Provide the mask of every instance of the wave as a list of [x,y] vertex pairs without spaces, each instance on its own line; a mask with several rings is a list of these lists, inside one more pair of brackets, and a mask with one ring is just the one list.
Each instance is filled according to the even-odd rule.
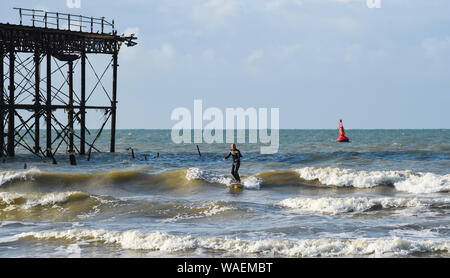
[[100,243],[110,245],[117,245],[124,249],[160,251],[164,254],[169,254],[175,252],[194,252],[198,250],[203,251],[223,252],[226,256],[239,256],[252,255],[278,257],[377,257],[406,256],[434,253],[450,253],[450,241],[438,240],[411,240],[397,237],[376,239],[336,239],[332,238],[312,239],[306,239],[294,241],[264,240],[249,240],[218,238],[204,238],[189,236],[176,236],[159,232],[145,233],[137,231],[125,231],[87,230],[73,229],[64,231],[50,231],[22,233],[15,236],[16,240],[26,239],[47,240],[56,240],[70,244],[78,243],[91,244]]
[[370,188],[378,186],[394,186],[396,190],[419,194],[424,193],[448,192],[450,189],[450,174],[442,175],[431,173],[425,173],[408,171],[368,171],[348,169],[332,168],[307,167],[295,170],[301,178],[307,181],[316,181],[323,185],[343,187]]
[[[231,203],[223,201],[194,201],[172,200],[141,200],[133,198],[123,198],[117,199],[107,196],[101,196],[79,192],[34,193],[0,192],[0,221],[22,221],[24,220],[36,222],[45,221],[73,221],[82,220],[96,216],[101,217],[109,217],[116,216],[120,214],[132,215],[156,218],[161,218],[169,222],[208,217],[219,215],[226,215],[238,209]],[[4,225],[0,222],[0,228]]]
[[[27,184],[27,190],[30,185],[41,187],[67,187],[71,190],[82,190],[87,187],[93,187],[98,188],[114,186],[125,186],[129,189],[136,187],[145,190],[157,189],[162,190],[179,190],[185,187],[200,185],[219,184],[230,186],[233,180],[229,175],[217,174],[211,171],[202,170],[198,168],[191,168],[184,170],[175,170],[152,174],[142,170],[126,170],[87,174],[83,173],[54,173],[42,172],[37,169],[32,169],[25,171],[0,172],[0,187],[14,186],[23,183]],[[243,178],[242,183],[246,189],[259,189],[265,186],[301,185],[316,186],[328,186],[362,188],[371,188],[379,186],[391,186],[397,190],[417,194],[446,192],[450,191],[450,174],[442,175],[431,173],[414,172],[409,170],[399,171],[369,171],[349,169],[309,167],[305,167],[292,171],[276,171],[259,173]]]
[[25,189],[29,190],[31,185],[40,188],[67,188],[79,190],[89,187],[97,189],[118,186],[127,186],[127,188],[138,187],[144,187],[151,188],[147,185],[152,185],[158,188],[174,189],[186,183],[185,175],[187,170],[181,170],[169,171],[156,174],[150,174],[144,170],[125,170],[111,171],[100,173],[70,173],[42,172],[37,169],[31,169],[26,171],[18,171],[0,172],[0,187],[6,188],[9,187],[25,185]]
[[69,221],[76,220],[85,216],[88,214],[92,215],[100,212],[100,208],[105,209],[115,202],[107,198],[80,192],[73,192],[39,193],[28,193],[0,192],[0,221],[21,221],[25,220],[37,222],[40,221]]
[[12,171],[0,172],[0,186],[9,182],[16,180],[26,180],[33,179],[33,176],[41,174],[41,171],[37,169],[33,168],[32,169],[25,171]]
[[209,217],[220,215],[228,214],[238,209],[231,204],[223,201],[201,201],[199,202],[195,202],[188,204],[176,204],[168,206],[164,206],[167,208],[164,215],[167,219],[164,222],[172,222]]
[[[212,183],[223,184],[229,186],[235,181],[231,177],[224,175],[220,175],[216,174],[196,168],[189,168],[186,173],[186,178],[188,181],[197,180],[205,181],[208,183]],[[251,189],[259,189],[261,184],[261,180],[254,176],[250,176],[242,179],[242,184],[244,188]]]
[[450,199],[438,199],[434,200],[430,199],[404,198],[379,198],[357,197],[350,197],[334,198],[330,197],[316,198],[306,198],[299,197],[281,200],[277,205],[285,208],[303,211],[304,212],[310,212],[335,215],[349,213],[360,213],[364,212],[388,209],[419,208],[434,208],[447,207],[450,203]]
[[90,198],[91,196],[87,194],[80,192],[64,192],[43,194],[41,193],[26,193],[22,194],[18,193],[0,192],[0,208],[3,208],[5,210],[11,210],[16,207],[20,207],[24,209],[28,209],[34,207],[57,206],[72,201],[76,201]]

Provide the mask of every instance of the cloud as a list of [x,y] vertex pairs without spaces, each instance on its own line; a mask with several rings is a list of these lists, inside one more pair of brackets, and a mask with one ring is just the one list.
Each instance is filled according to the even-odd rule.
[[450,50],[450,37],[443,38],[445,39],[428,38],[422,41],[421,46],[424,51],[426,56],[432,58],[443,58],[444,56],[448,56],[448,54]]
[[332,0],[339,3],[342,3],[347,4],[352,2],[352,0]]
[[264,56],[264,51],[261,49],[254,49],[249,55],[245,57],[244,61],[245,65],[245,70],[252,75],[259,75],[261,72],[261,68],[260,63]]
[[139,27],[128,27],[128,29],[127,27],[123,33],[126,36],[130,36],[131,34],[135,34],[133,35],[138,36],[140,30]]
[[261,59],[264,55],[264,51],[261,49],[256,49],[252,51],[245,59],[246,64],[251,64]]
[[133,66],[136,73],[144,77],[149,74],[155,73],[170,74],[213,74],[217,72],[217,68],[227,65],[225,58],[217,54],[215,50],[211,48],[207,48],[193,52],[183,51],[184,50],[181,46],[177,47],[173,42],[163,42],[151,48],[147,48],[139,44],[134,47],[122,47],[120,54],[120,60],[127,64],[127,66]]
[[[124,59],[126,61],[133,61],[137,59],[141,48],[139,42],[138,45],[133,47],[127,47],[124,45],[122,45],[120,53],[120,59]],[[140,29],[137,27],[127,27],[123,33],[123,35],[128,36],[132,34],[139,38],[139,33]]]
[[153,66],[161,70],[166,71],[171,71],[176,65],[175,61],[176,57],[176,52],[174,47],[169,43],[162,43],[159,47],[154,49],[150,49],[148,52],[148,58]]
[[208,0],[210,1],[203,2],[199,5],[192,7],[191,17],[193,20],[204,25],[205,29],[211,30],[219,28],[224,26],[228,23],[229,19],[237,14],[239,5],[243,6],[243,2],[239,2],[235,0]]
[[270,1],[265,3],[264,6],[267,10],[272,10],[280,8],[280,7],[282,4],[283,3],[279,0],[275,0],[277,1]]
[[344,60],[347,62],[355,62],[359,60],[362,55],[362,49],[360,45],[358,44],[354,44],[350,46],[349,46],[344,49]]

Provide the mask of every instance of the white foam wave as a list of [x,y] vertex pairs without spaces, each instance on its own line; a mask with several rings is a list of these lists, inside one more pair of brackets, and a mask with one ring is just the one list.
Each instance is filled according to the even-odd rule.
[[0,172],[0,186],[4,184],[13,180],[19,180],[17,179],[25,180],[32,179],[34,175],[41,173],[39,169],[33,168],[30,169],[26,171],[12,171]]
[[445,192],[450,190],[450,175],[441,175],[430,173],[423,173],[419,172],[415,173],[411,171],[368,171],[348,169],[330,168],[307,167],[296,170],[301,178],[307,180],[317,180],[322,184],[326,185],[344,187],[369,188],[381,185],[392,185],[398,190],[417,194],[422,193],[428,193]]
[[[280,201],[277,205],[287,208],[308,212],[330,214],[338,214],[355,212],[355,213],[368,211],[376,209],[409,208],[413,207],[416,208],[425,208],[434,203],[434,200],[425,200],[402,198],[379,198],[357,197],[334,198],[330,197],[316,198],[305,198],[300,197],[296,198],[291,198]],[[450,203],[450,199],[440,199],[435,202],[440,204],[445,203]]]
[[126,231],[122,232],[99,230],[79,230],[78,229],[63,231],[39,232],[30,232],[17,235],[16,239],[33,238],[40,240],[66,240],[71,244],[79,242],[88,243],[100,242],[106,244],[115,244],[127,249],[159,251],[165,253],[184,251],[189,252],[201,249],[221,251],[232,256],[238,256],[246,254],[256,254],[266,256],[309,257],[326,257],[373,256],[377,257],[404,256],[420,253],[443,252],[450,252],[450,241],[428,240],[411,240],[394,237],[378,239],[333,239],[329,238],[317,239],[307,239],[295,241],[259,240],[252,241],[248,240],[213,238],[199,238],[191,236],[174,236],[159,232],[147,233],[136,231]]
[[233,181],[231,178],[224,175],[218,175],[202,170],[198,168],[189,168],[186,173],[186,179],[190,181],[193,180],[202,180],[206,181],[210,183],[216,183],[223,184],[229,186]]
[[254,189],[260,189],[261,182],[263,182],[258,178],[253,176],[249,176],[251,177],[245,178],[242,181],[242,185],[245,187],[243,188]]
[[88,195],[83,192],[68,192],[46,193],[24,193],[4,192],[0,192],[0,205],[3,204],[7,206],[3,210],[10,210],[15,209],[19,207],[23,209],[28,209],[33,207],[42,206],[56,206],[67,202],[71,196],[76,196],[87,197]]
[[450,191],[450,175],[440,175],[432,173],[418,173],[420,174],[413,175],[402,181],[396,182],[394,185],[396,189],[401,191],[405,191],[418,194],[423,193],[429,193]]
[[[216,183],[223,184],[229,187],[234,181],[232,178],[225,175],[219,175],[202,170],[198,168],[189,168],[186,173],[187,180],[202,180],[206,181],[210,183]],[[252,189],[260,189],[261,180],[256,177],[251,176],[246,178],[242,179],[242,184],[245,188]]]
[[205,217],[209,217],[224,213],[225,212],[235,210],[236,208],[221,201],[207,201],[209,202],[189,206],[185,208],[188,212],[183,213],[179,214],[172,218],[165,221],[170,222],[181,220],[190,219],[196,219]]

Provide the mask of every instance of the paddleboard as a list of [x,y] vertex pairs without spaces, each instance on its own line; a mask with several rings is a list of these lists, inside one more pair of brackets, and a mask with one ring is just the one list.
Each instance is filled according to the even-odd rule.
[[230,186],[230,190],[235,191],[241,191],[243,189],[243,185],[240,183],[232,183]]

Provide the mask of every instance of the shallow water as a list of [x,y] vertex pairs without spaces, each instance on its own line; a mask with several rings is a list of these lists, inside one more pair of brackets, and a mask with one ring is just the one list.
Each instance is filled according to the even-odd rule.
[[[116,154],[93,152],[89,162],[84,155],[77,157],[78,167],[70,166],[63,151],[56,156],[58,166],[31,156],[19,148],[17,157],[0,164],[0,257],[258,257],[262,256],[277,257],[450,257],[450,130],[347,130],[352,143],[336,144],[337,130],[280,130],[280,149],[276,155],[260,155],[259,145],[237,144],[243,155],[240,173],[243,178],[244,190],[237,192],[230,191],[230,161],[222,161],[229,148],[228,144],[199,144],[203,157],[198,156],[195,144],[174,145],[170,139],[170,130],[119,130]],[[100,149],[108,150],[109,137],[106,132],[99,142]],[[136,157],[132,160],[129,146],[134,148]]]

